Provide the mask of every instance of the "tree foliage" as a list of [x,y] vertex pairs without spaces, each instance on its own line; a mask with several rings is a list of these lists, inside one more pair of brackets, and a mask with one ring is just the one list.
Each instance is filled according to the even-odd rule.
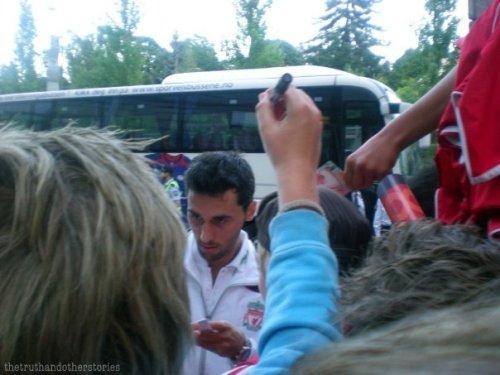
[[270,47],[280,51],[282,56],[283,62],[281,63],[285,66],[296,65],[303,65],[306,61],[303,54],[300,50],[296,48],[288,42],[283,40],[268,40]]
[[[172,36],[169,50],[162,47],[152,38],[135,35],[140,19],[139,9],[135,0],[119,0],[116,19],[97,28],[95,33],[82,37],[74,35],[71,43],[63,48],[66,53],[67,77],[70,87],[96,87],[159,83],[168,75],[175,72],[204,71],[224,69],[269,67],[309,63],[337,68],[365,76],[374,77],[382,80],[397,91],[404,100],[413,101],[421,96],[445,74],[456,63],[456,53],[453,47],[458,21],[453,15],[457,0],[426,0],[425,5],[428,15],[419,30],[418,48],[408,50],[391,66],[372,52],[372,48],[383,43],[373,35],[381,29],[372,22],[373,7],[382,0],[325,0],[326,13],[321,18],[322,26],[318,34],[306,47],[296,48],[286,41],[267,39],[265,17],[272,4],[272,0],[234,0],[238,30],[233,40],[225,40],[224,48],[227,58],[221,61],[212,45],[202,36],[180,40],[177,34]],[[16,40],[15,58],[13,62],[0,68],[0,92],[9,92],[42,90],[45,86],[45,80],[37,76],[35,59],[34,40],[36,33],[32,12],[28,0],[20,0],[21,12]]]
[[123,29],[112,26],[99,26],[96,35],[91,35],[82,38],[75,36],[67,49],[68,70],[72,87],[102,87],[139,84],[144,81],[143,70],[143,58],[138,41]]
[[424,94],[442,78],[457,63],[457,52],[454,45],[457,33],[458,20],[453,14],[456,7],[456,0],[426,0],[425,6],[427,13],[427,18],[419,30],[419,41],[416,49],[409,50],[399,59],[394,64],[391,72],[387,79],[388,85],[397,89],[398,94],[406,101],[414,102]]
[[205,37],[197,36],[180,41],[177,34],[173,37],[171,44],[173,51],[173,62],[174,60],[173,72],[177,73],[197,71],[209,71],[222,69],[222,66],[218,59],[214,48],[212,44],[211,45]]
[[372,7],[381,0],[326,0],[326,14],[320,18],[324,24],[320,29],[319,35],[312,41],[312,45],[307,51],[309,62],[319,65],[328,66],[366,76],[374,77],[380,74],[382,69],[380,63],[382,59],[369,49],[382,43],[373,34],[382,29],[371,22]]
[[267,28],[264,19],[267,11],[272,5],[272,0],[238,0],[234,2],[237,18],[238,32],[235,39],[225,42],[225,51],[228,58],[224,63],[226,68],[257,68],[279,66],[283,66],[291,62],[305,61],[300,56],[300,52],[288,43],[284,41],[270,40],[266,39],[266,34]]
[[33,17],[31,6],[26,0],[21,0],[21,8],[20,21],[16,39],[16,48],[15,53],[16,57],[15,61],[19,76],[20,89],[23,91],[32,91],[39,88],[38,82],[38,77],[35,68],[35,59],[36,53],[34,47],[34,41],[37,34]]
[[196,37],[180,41],[178,36],[174,35],[171,43],[172,53],[161,47],[151,38],[135,36],[134,32],[140,19],[139,14],[134,2],[130,0],[121,0],[119,14],[121,19],[112,25],[99,26],[96,34],[81,38],[75,36],[67,51],[68,69],[72,87],[100,87],[159,83],[168,75],[175,72],[183,72],[220,69],[221,65],[218,60],[213,46],[203,37]]
[[137,40],[141,47],[141,52],[143,64],[143,84],[158,84],[169,74],[171,74],[174,70],[173,54],[162,47],[153,39],[149,37],[137,37]]
[[15,54],[14,61],[6,66],[2,66],[0,70],[0,93],[40,91],[44,89],[45,81],[37,75],[35,67],[36,54],[34,46],[34,41],[37,34],[31,7],[27,0],[20,1],[20,13],[18,29],[16,35]]
[[67,49],[68,71],[70,77],[71,87],[102,87],[140,84],[145,82],[144,70],[144,57],[140,40],[133,35],[139,21],[139,16],[137,8],[133,0],[121,0],[119,14],[121,20],[113,25],[99,26],[96,34],[83,37],[75,36]]
[[0,94],[19,92],[21,92],[19,82],[18,71],[14,63],[9,63],[11,64],[0,66]]
[[435,83],[443,77],[456,63],[458,54],[455,47],[455,43],[457,32],[457,28],[459,21],[457,17],[453,15],[456,9],[457,0],[426,0],[425,7],[428,13],[428,20],[421,29],[419,35],[419,46],[421,46],[424,53],[428,55],[428,61],[433,65],[429,67],[429,73],[431,82]]
[[137,4],[132,0],[120,0],[120,11],[119,9],[120,20],[119,24],[115,25],[119,28],[123,29],[126,33],[132,35],[135,31],[140,20],[139,10]]

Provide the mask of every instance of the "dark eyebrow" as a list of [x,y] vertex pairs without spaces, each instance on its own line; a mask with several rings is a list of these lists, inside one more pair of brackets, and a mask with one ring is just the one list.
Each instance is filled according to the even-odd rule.
[[215,216],[211,219],[214,220],[218,220],[231,218],[231,216],[227,215],[221,215],[219,216]]

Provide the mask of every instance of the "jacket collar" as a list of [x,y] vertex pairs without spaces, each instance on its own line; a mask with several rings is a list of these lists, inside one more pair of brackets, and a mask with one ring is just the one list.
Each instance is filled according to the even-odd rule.
[[[258,279],[259,279],[255,248],[245,231],[241,230],[240,235],[241,245],[236,256],[224,268],[232,270],[239,282],[258,283]],[[200,255],[193,232],[189,232],[184,264],[187,271],[195,277],[196,271],[201,272],[205,271],[209,268],[206,260]]]

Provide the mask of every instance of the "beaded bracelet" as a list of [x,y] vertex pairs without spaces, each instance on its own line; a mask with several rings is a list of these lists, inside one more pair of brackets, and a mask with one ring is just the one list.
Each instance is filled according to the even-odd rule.
[[282,213],[298,209],[306,209],[314,211],[325,217],[325,212],[319,203],[309,200],[295,200],[289,202],[285,204],[280,208],[279,213]]

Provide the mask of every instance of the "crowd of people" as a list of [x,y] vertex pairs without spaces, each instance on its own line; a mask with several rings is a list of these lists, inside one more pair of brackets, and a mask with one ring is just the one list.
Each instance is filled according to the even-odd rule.
[[[3,372],[35,372],[57,363],[78,373],[170,374],[209,375],[236,374],[491,374],[498,373],[500,337],[500,254],[498,240],[500,209],[498,149],[482,137],[484,154],[477,151],[477,126],[485,130],[487,138],[497,134],[499,74],[490,65],[500,59],[500,0],[494,0],[474,25],[464,43],[458,67],[410,109],[387,126],[348,158],[343,176],[347,185],[359,190],[388,173],[402,148],[438,126],[439,147],[435,166],[426,172],[438,186],[424,182],[424,202],[437,191],[437,206],[425,207],[425,219],[392,225],[380,236],[373,236],[371,225],[349,198],[317,186],[316,175],[321,149],[322,115],[309,95],[292,85],[283,93],[278,116],[272,89],[260,93],[256,111],[262,142],[276,173],[278,190],[255,203],[253,171],[240,153],[208,151],[194,158],[185,174],[188,232],[179,211],[178,192],[169,170],[163,170],[165,187],[159,184],[146,161],[111,134],[95,130],[69,127],[46,133],[5,127],[0,130],[0,251],[0,360]],[[257,236],[255,247],[243,227],[255,217]],[[486,87],[478,89],[478,76]]]

